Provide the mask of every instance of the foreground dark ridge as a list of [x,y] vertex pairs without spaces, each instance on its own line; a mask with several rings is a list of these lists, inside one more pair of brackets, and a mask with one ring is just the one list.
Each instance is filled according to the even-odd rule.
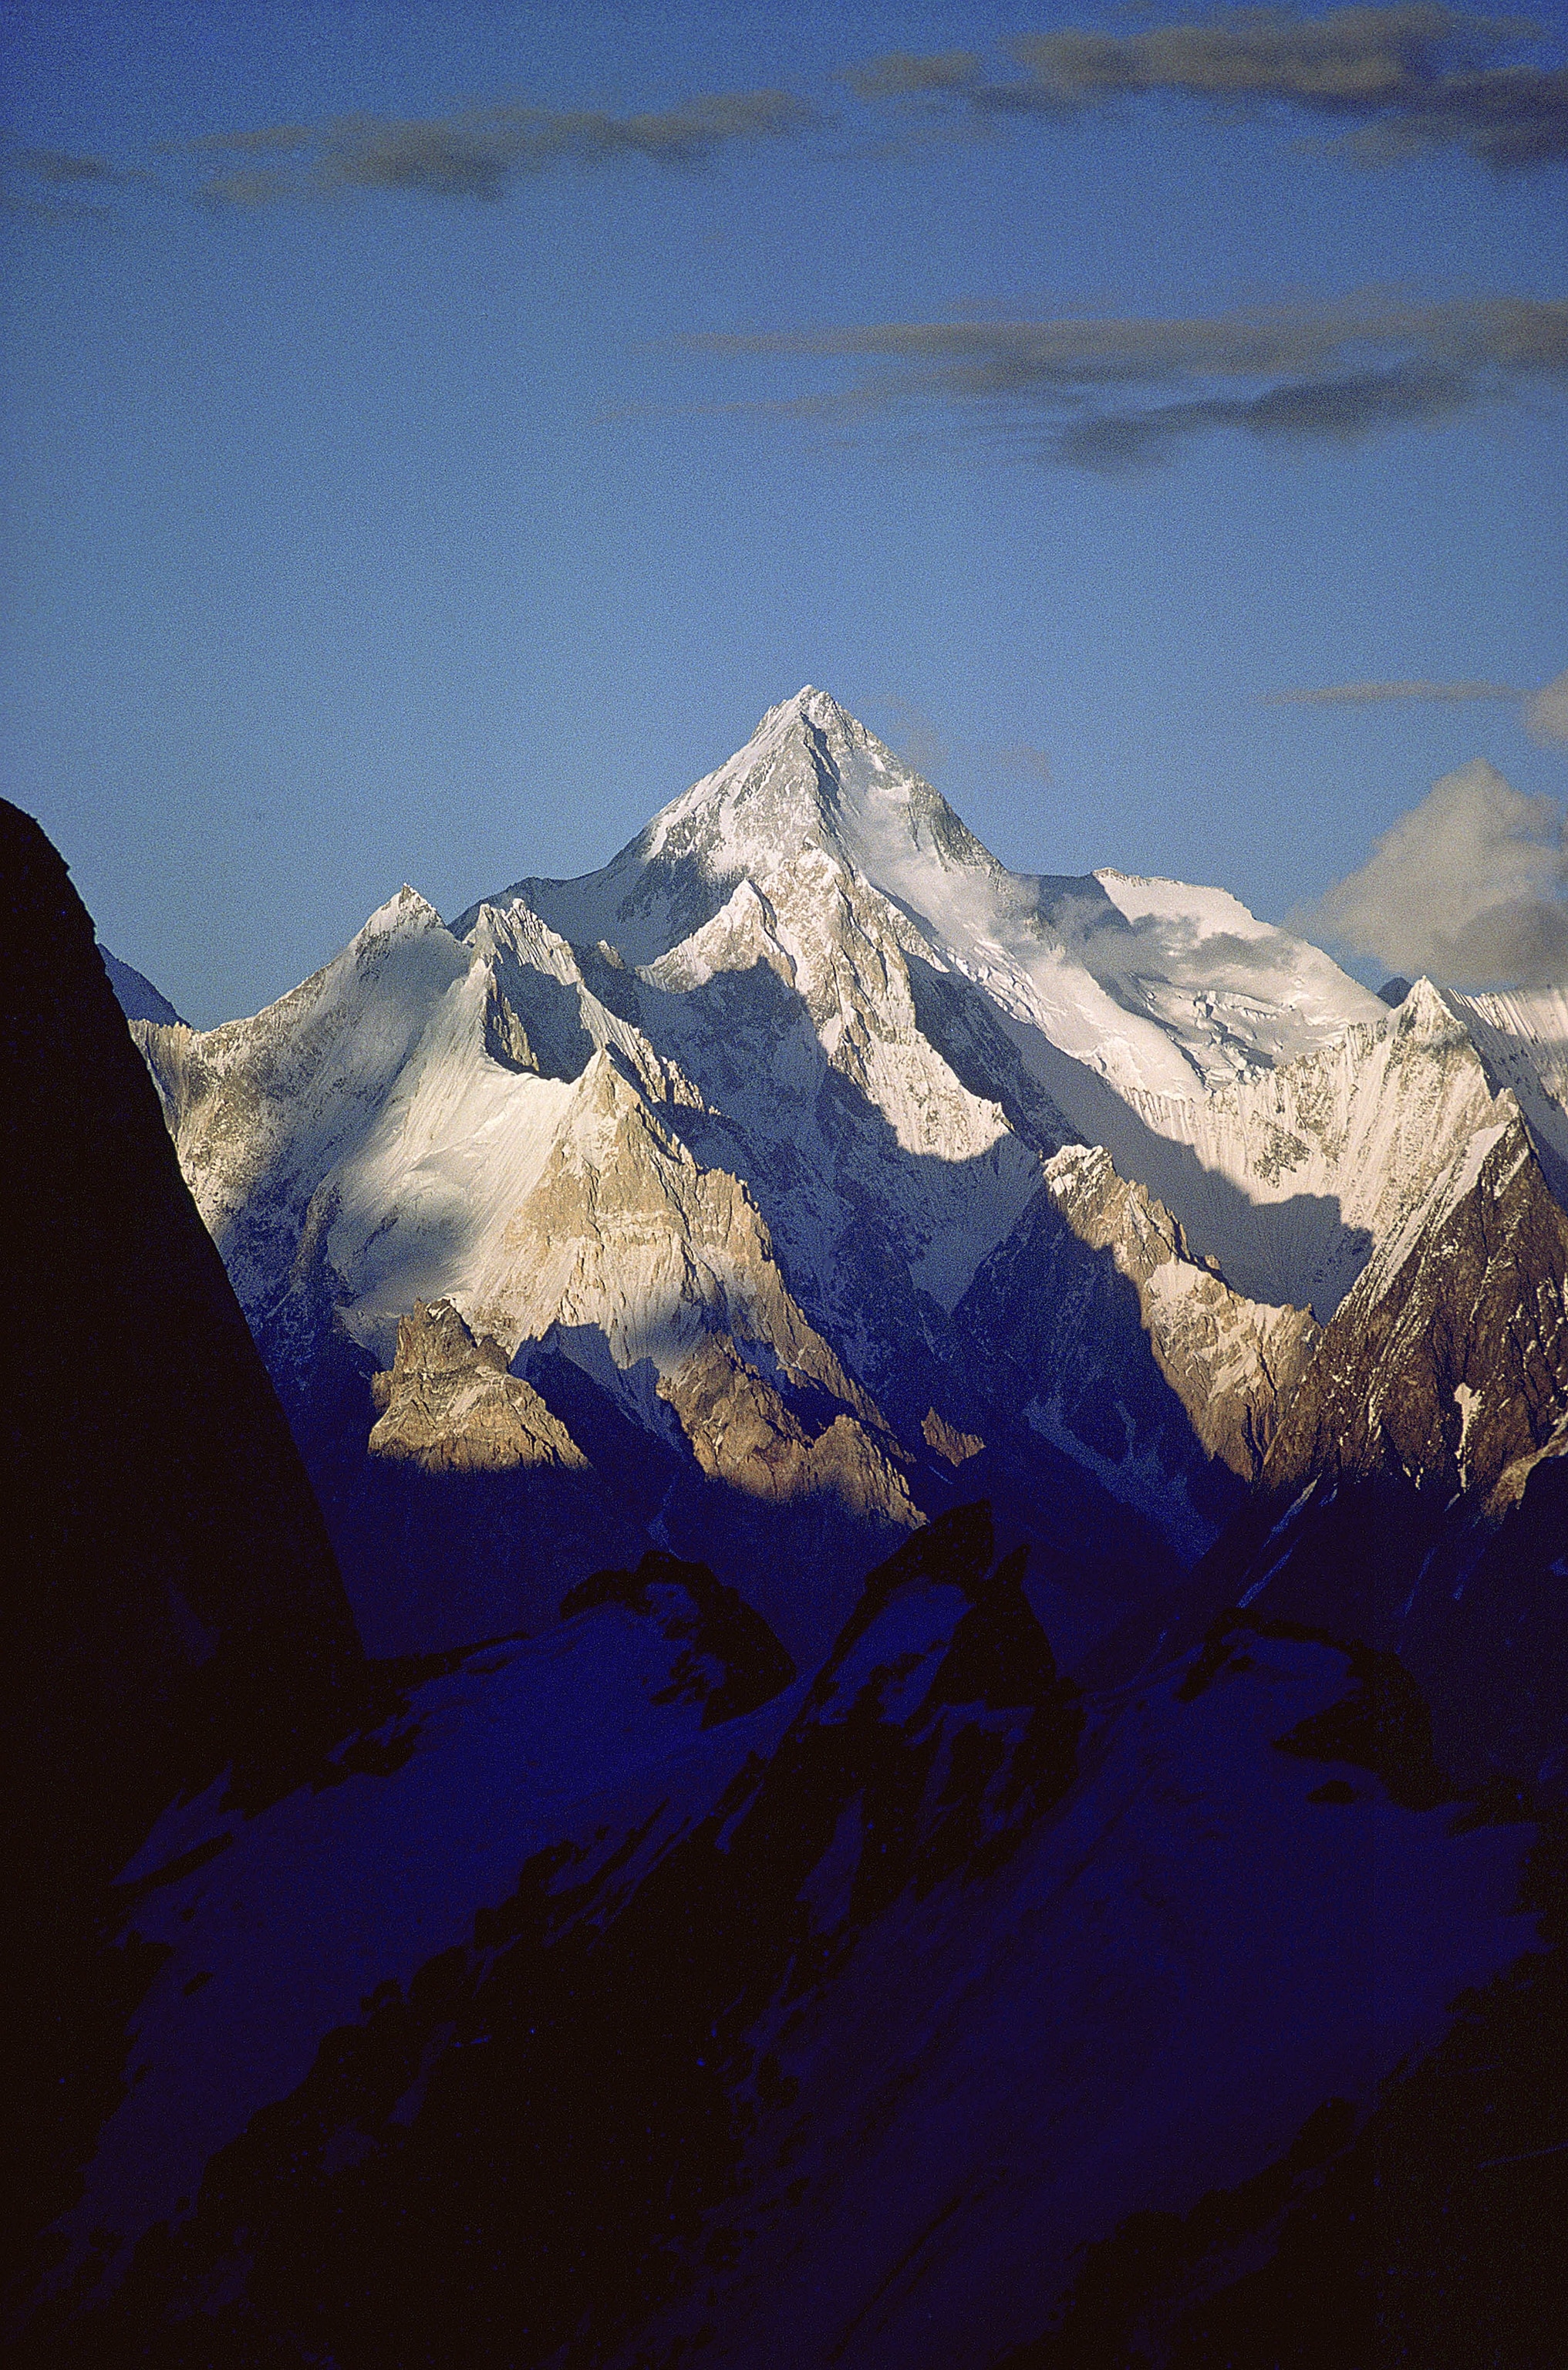
[[47,2159],[63,2094],[67,2122],[87,2045],[71,1987],[101,1891],[169,1800],[233,1764],[238,1783],[264,1792],[325,1740],[362,1658],[318,1508],[222,1263],[194,1206],[66,867],[34,821],[0,802],[0,1110],[6,1188],[3,1288],[10,1319],[4,1452],[9,1593],[5,1714],[11,1759],[5,1810],[11,1911],[23,1936],[26,1989],[7,2123],[27,2147],[29,2195],[48,2199]]

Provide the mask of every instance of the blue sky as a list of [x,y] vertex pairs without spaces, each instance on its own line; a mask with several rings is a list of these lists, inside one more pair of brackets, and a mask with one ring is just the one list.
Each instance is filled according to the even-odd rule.
[[[1450,770],[1483,756],[1535,804],[1519,827],[1550,840],[1568,778],[1568,749],[1523,699],[1568,666],[1568,181],[1563,11],[1536,11],[1538,33],[1489,35],[1430,5],[1252,18],[1185,8],[747,6],[4,6],[6,608],[3,723],[7,790],[60,844],[105,938],[200,1025],[260,1006],[326,959],[406,877],[449,914],[520,873],[588,869],[805,681],[821,684],[923,765],[997,854],[1024,869],[1121,869],[1223,882],[1272,919],[1313,904]],[[1422,684],[1497,694],[1277,702],[1280,692]]]

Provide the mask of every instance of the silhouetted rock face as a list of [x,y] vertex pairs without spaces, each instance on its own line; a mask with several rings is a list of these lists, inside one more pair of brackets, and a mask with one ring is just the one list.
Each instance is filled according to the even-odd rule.
[[1442,2029],[1449,2001],[1532,1944],[1530,1921],[1510,1915],[1524,1835],[1453,1818],[1418,1695],[1391,1659],[1247,1615],[1219,1626],[1204,1649],[1096,1697],[1063,1679],[981,1503],[922,1527],[876,1570],[821,1668],[799,1680],[757,1616],[702,1567],[660,1553],[575,1590],[558,1626],[414,1671],[383,1728],[332,1754],[327,1782],[245,1818],[212,1792],[166,1813],[132,1867],[127,1926],[159,1960],[138,2018],[137,2079],[103,2129],[22,2357],[41,2370],[112,2362],[388,2370],[703,2363],[952,2370],[1031,2339],[1128,2213],[1185,2216],[1204,2192],[1243,2184],[1218,2235],[1261,2239],[1352,2138],[1381,2077]]
[[253,1773],[318,1739],[338,1685],[359,1662],[358,1639],[318,1511],[232,1288],[180,1174],[150,1079],[132,1041],[65,866],[34,821],[0,804],[4,906],[0,939],[0,1107],[6,1176],[7,1555],[14,1579],[6,1695],[17,1771],[7,1804],[16,1827],[14,1865],[59,1901],[112,1875],[171,1794],[232,1759]]
[[635,1570],[602,1570],[569,1591],[560,1608],[565,1618],[603,1604],[617,1603],[651,1618],[678,1651],[670,1680],[655,1700],[701,1703],[704,1728],[766,1704],[795,1677],[794,1663],[765,1622],[733,1589],[722,1583],[706,1565],[686,1561],[657,1549],[644,1554]]

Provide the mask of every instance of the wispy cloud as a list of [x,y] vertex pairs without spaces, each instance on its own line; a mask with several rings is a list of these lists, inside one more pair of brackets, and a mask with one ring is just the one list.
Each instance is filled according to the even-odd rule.
[[1520,59],[1520,49],[1539,40],[1539,27],[1516,18],[1483,18],[1415,0],[1413,5],[1338,6],[1313,17],[1282,7],[1242,7],[1123,33],[1076,28],[1015,37],[1004,46],[1014,71],[999,75],[977,52],[892,53],[851,71],[844,79],[863,100],[946,104],[979,119],[1069,119],[1090,109],[1171,95],[1224,109],[1271,107],[1300,118],[1348,126],[1345,153],[1371,162],[1454,145],[1499,170],[1524,167],[1568,157],[1568,68]]
[[0,211],[46,224],[101,221],[108,213],[104,200],[110,191],[146,179],[146,174],[140,169],[123,170],[103,156],[24,144],[0,134]]
[[1460,986],[1537,984],[1568,979],[1568,857],[1552,800],[1524,795],[1482,758],[1440,778],[1429,794],[1379,839],[1369,860],[1330,890],[1304,925],[1407,977],[1423,972]]
[[1006,745],[996,752],[996,765],[1002,775],[1016,779],[1029,779],[1041,787],[1053,788],[1055,779],[1053,765],[1048,753],[1036,744],[1024,742]]
[[818,121],[818,109],[791,93],[773,89],[699,97],[670,109],[618,115],[605,111],[546,109],[518,100],[424,119],[341,118],[317,129],[290,124],[212,135],[189,144],[185,153],[202,159],[227,153],[244,161],[202,178],[198,193],[211,203],[246,206],[380,190],[440,199],[498,200],[521,178],[556,165],[591,166],[632,158],[686,168],[705,163],[722,149],[797,135]]
[[817,359],[863,365],[845,386],[762,403],[769,412],[850,420],[933,403],[979,433],[1005,437],[1039,457],[1113,473],[1169,458],[1182,443],[1214,430],[1235,429],[1273,443],[1356,440],[1400,426],[1427,426],[1568,378],[1568,301],[1497,298],[1422,305],[1375,295],[1323,305],[1282,305],[1204,316],[895,323],[693,338],[692,348],[717,359]]
[[6,152],[7,165],[52,188],[112,183],[121,178],[106,158],[51,149],[27,146],[12,146]]
[[1261,696],[1261,705],[1361,708],[1387,703],[1458,703],[1485,701],[1520,704],[1526,731],[1539,744],[1568,746],[1568,669],[1536,690],[1483,680],[1434,681],[1425,679],[1355,682],[1328,686],[1288,689]]
[[1320,687],[1286,690],[1261,696],[1263,705],[1338,706],[1356,707],[1413,702],[1461,703],[1471,701],[1516,701],[1528,696],[1523,688],[1481,680],[1447,682],[1416,679],[1395,681],[1366,681]]
[[136,189],[177,200],[196,199],[212,208],[247,210],[384,190],[435,201],[498,201],[523,180],[554,167],[591,167],[636,160],[677,169],[700,167],[725,150],[796,138],[826,120],[818,105],[782,89],[699,95],[672,108],[618,115],[605,110],[549,109],[518,98],[408,120],[354,114],[316,125],[291,122],[232,128],[154,146],[147,164],[120,168],[109,159],[9,143],[0,144],[0,201],[17,211],[56,218],[63,199],[86,214],[79,191]]
[[[544,106],[526,94],[407,119],[350,114],[316,125],[295,122],[232,127],[155,148],[151,165],[121,171],[107,159],[11,144],[0,158],[9,204],[43,212],[86,184],[129,185],[244,209],[382,190],[440,201],[498,200],[526,178],[554,167],[636,160],[692,168],[727,151],[831,132],[834,152],[868,160],[949,139],[1064,125],[1093,110],[1187,100],[1225,117],[1261,109],[1333,130],[1333,144],[1351,157],[1381,162],[1448,147],[1504,171],[1568,159],[1568,69],[1529,20],[1471,16],[1429,0],[1338,6],[1313,17],[1282,6],[1235,7],[1124,32],[1073,26],[1014,36],[988,55],[978,50],[897,51],[845,66],[818,82],[816,98],[781,88],[697,94],[670,108],[627,113]],[[1413,402],[1422,391],[1403,385],[1389,399]]]

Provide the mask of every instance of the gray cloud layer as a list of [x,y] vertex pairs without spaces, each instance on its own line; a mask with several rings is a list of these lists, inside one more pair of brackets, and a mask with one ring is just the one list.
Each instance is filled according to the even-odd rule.
[[1218,429],[1238,429],[1265,442],[1352,441],[1402,425],[1429,425],[1516,397],[1526,386],[1568,381],[1568,301],[1494,298],[1420,306],[1374,295],[1321,306],[1284,305],[1196,318],[900,323],[694,339],[693,348],[718,358],[813,357],[868,364],[847,387],[759,407],[800,417],[854,419],[911,404],[938,402],[976,430],[1019,439],[1038,456],[1113,473],[1169,457],[1185,440]]
[[1019,74],[1000,80],[977,52],[889,53],[844,77],[864,101],[942,100],[985,117],[1067,117],[1104,103],[1168,94],[1227,107],[1273,105],[1304,117],[1351,125],[1350,153],[1382,159],[1440,145],[1457,145],[1497,169],[1524,167],[1568,157],[1568,70],[1514,62],[1520,40],[1536,29],[1515,19],[1485,19],[1418,0],[1413,6],[1341,6],[1315,17],[1280,7],[1239,8],[1184,23],[1121,34],[1078,29],[1017,37],[1006,45]]
[[[1006,65],[973,51],[896,52],[841,71],[834,80],[860,109],[851,133],[864,133],[866,116],[883,119],[868,154],[885,149],[887,119],[909,124],[911,110],[975,134],[1005,124],[1064,122],[1093,109],[1176,98],[1230,111],[1265,107],[1336,129],[1336,144],[1352,156],[1386,161],[1436,147],[1455,147],[1500,170],[1568,158],[1568,67],[1520,60],[1520,50],[1539,43],[1539,29],[1517,19],[1474,17],[1429,0],[1402,0],[1402,6],[1342,6],[1314,17],[1279,6],[1236,7],[1180,23],[1120,33],[1075,27],[1014,37],[1003,45]],[[498,198],[520,178],[553,165],[642,158],[691,167],[727,148],[813,133],[835,120],[827,108],[781,89],[699,95],[671,109],[628,114],[544,108],[524,98],[405,121],[353,115],[321,126],[285,124],[232,130],[165,147],[162,173],[120,172],[107,159],[11,144],[3,156],[12,205],[37,209],[40,194],[90,182],[143,181],[174,192],[187,186],[177,159],[204,167],[196,192],[211,203],[246,207],[383,189],[440,200]]]
[[1483,758],[1440,778],[1427,796],[1379,838],[1368,863],[1332,888],[1306,924],[1398,973],[1426,974],[1459,986],[1534,985],[1568,980],[1568,856],[1552,800],[1518,792]]

